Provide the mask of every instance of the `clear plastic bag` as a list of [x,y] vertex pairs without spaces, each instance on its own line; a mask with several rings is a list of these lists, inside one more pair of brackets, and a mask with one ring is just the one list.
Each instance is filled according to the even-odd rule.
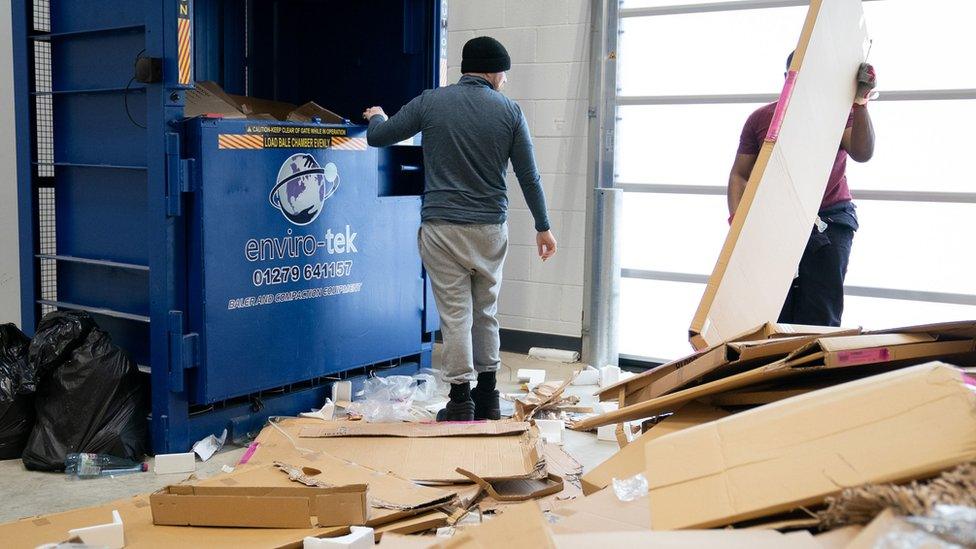
[[976,509],[970,507],[944,504],[935,506],[928,516],[913,516],[901,518],[906,527],[899,530],[888,533],[875,544],[875,549],[906,549],[922,547],[929,549],[959,549],[976,547]]
[[648,483],[646,477],[642,474],[638,474],[634,476],[626,479],[621,479],[613,478],[612,481],[614,492],[619,500],[625,502],[633,501],[647,495],[648,493]]
[[361,415],[366,422],[384,422],[415,421],[421,419],[429,419],[429,413],[419,404],[429,402],[439,397],[437,380],[433,375],[422,373],[414,376],[371,377],[366,380],[361,398],[353,402],[349,409],[350,412]]

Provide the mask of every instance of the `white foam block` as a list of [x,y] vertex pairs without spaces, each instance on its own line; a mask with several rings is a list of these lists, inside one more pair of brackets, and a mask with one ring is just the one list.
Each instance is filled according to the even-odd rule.
[[548,420],[536,419],[535,423],[546,442],[554,444],[562,444],[562,436],[565,429],[565,423],[561,420]]
[[305,537],[303,544],[304,549],[334,549],[338,548],[355,549],[372,549],[374,545],[374,532],[373,528],[352,526],[350,534],[344,536],[333,538],[327,538]]
[[352,389],[352,381],[335,381],[332,386],[332,402],[341,407],[344,407],[353,401]]
[[618,366],[608,365],[600,369],[600,387],[606,387],[615,384],[620,380],[621,370]]
[[531,385],[537,385],[542,383],[545,381],[546,371],[541,369],[536,369],[522,368],[517,371],[517,376],[519,381]]
[[80,538],[85,545],[94,546],[105,547],[109,549],[123,549],[125,544],[124,537],[124,526],[120,516],[117,510],[112,510],[113,521],[111,523],[69,530],[69,536]]
[[535,359],[552,361],[566,363],[572,363],[579,360],[579,352],[557,349],[532,347],[529,351],[528,356]]
[[155,455],[154,466],[154,473],[159,474],[186,473],[195,472],[195,452],[188,452],[186,453],[161,454]]
[[589,365],[587,368],[579,372],[576,378],[573,380],[572,385],[577,386],[599,385],[601,377],[601,372]]

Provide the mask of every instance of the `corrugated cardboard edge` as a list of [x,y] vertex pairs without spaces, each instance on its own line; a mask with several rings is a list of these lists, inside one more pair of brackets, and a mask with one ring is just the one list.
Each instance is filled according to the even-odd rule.
[[[714,309],[719,292],[727,275],[740,274],[728,272],[735,254],[736,246],[748,220],[750,212],[773,156],[784,148],[793,109],[788,109],[782,137],[779,143],[764,142],[759,154],[722,250],[707,284],[700,304],[693,319],[689,332],[690,340],[694,348],[700,349],[726,339],[733,334],[721,332],[730,329],[730,325],[719,328],[714,320]],[[804,25],[788,71],[793,72],[801,71],[810,45],[814,40],[825,41],[840,33],[832,29],[818,31],[817,21],[822,15],[822,0],[811,0]],[[794,107],[809,100],[809,93],[804,94],[804,72],[800,72],[793,103]],[[844,98],[847,108],[853,103],[854,87],[852,82],[842,99],[825,106],[836,107]],[[782,298],[786,297],[788,285],[786,279],[782,288],[775,288],[770,291],[778,294],[782,290]],[[789,252],[790,262],[795,251],[797,264],[802,253],[802,246]],[[838,139],[843,128],[843,121],[838,117]],[[779,300],[774,314],[778,315],[783,300]],[[863,16],[858,31],[863,34]],[[857,60],[862,60],[866,54],[862,46],[861,57]],[[821,190],[826,187],[826,172]],[[815,212],[811,212],[810,221],[811,226]],[[828,25],[833,22],[827,20],[821,24]],[[826,20],[833,12],[828,10]],[[860,13],[860,1],[856,8]],[[778,205],[766,204],[767,208]],[[734,311],[727,314],[734,314],[740,311]],[[827,161],[825,157],[817,160]],[[771,301],[767,293],[767,301]],[[735,318],[741,318],[737,313]]]
[[302,427],[298,433],[301,438],[367,437],[439,438],[444,437],[487,436],[502,436],[517,435],[529,431],[530,425],[524,422],[504,421],[451,422],[425,423],[369,423],[357,421],[336,421]]

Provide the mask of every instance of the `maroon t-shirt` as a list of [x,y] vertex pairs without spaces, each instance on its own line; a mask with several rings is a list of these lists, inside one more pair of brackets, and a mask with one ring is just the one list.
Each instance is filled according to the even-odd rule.
[[[743,128],[738,149],[738,154],[755,155],[759,153],[769,128],[777,102],[775,102],[757,109],[749,116]],[[846,175],[846,168],[847,152],[840,147],[834,162],[820,209],[822,210],[839,203],[852,200],[852,196],[848,186]],[[853,110],[847,121],[847,129],[853,126]]]

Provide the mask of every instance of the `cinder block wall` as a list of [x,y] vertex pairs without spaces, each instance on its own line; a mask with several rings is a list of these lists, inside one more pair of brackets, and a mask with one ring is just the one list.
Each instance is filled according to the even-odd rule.
[[460,77],[461,50],[467,39],[484,35],[495,37],[509,50],[513,63],[505,93],[521,105],[531,128],[549,207],[552,226],[559,243],[558,255],[544,264],[537,258],[534,225],[515,178],[509,173],[510,216],[509,220],[511,245],[499,307],[499,320],[503,328],[578,337],[581,332],[583,286],[586,185],[589,33],[590,2],[586,0],[448,0],[448,73],[450,83]]

